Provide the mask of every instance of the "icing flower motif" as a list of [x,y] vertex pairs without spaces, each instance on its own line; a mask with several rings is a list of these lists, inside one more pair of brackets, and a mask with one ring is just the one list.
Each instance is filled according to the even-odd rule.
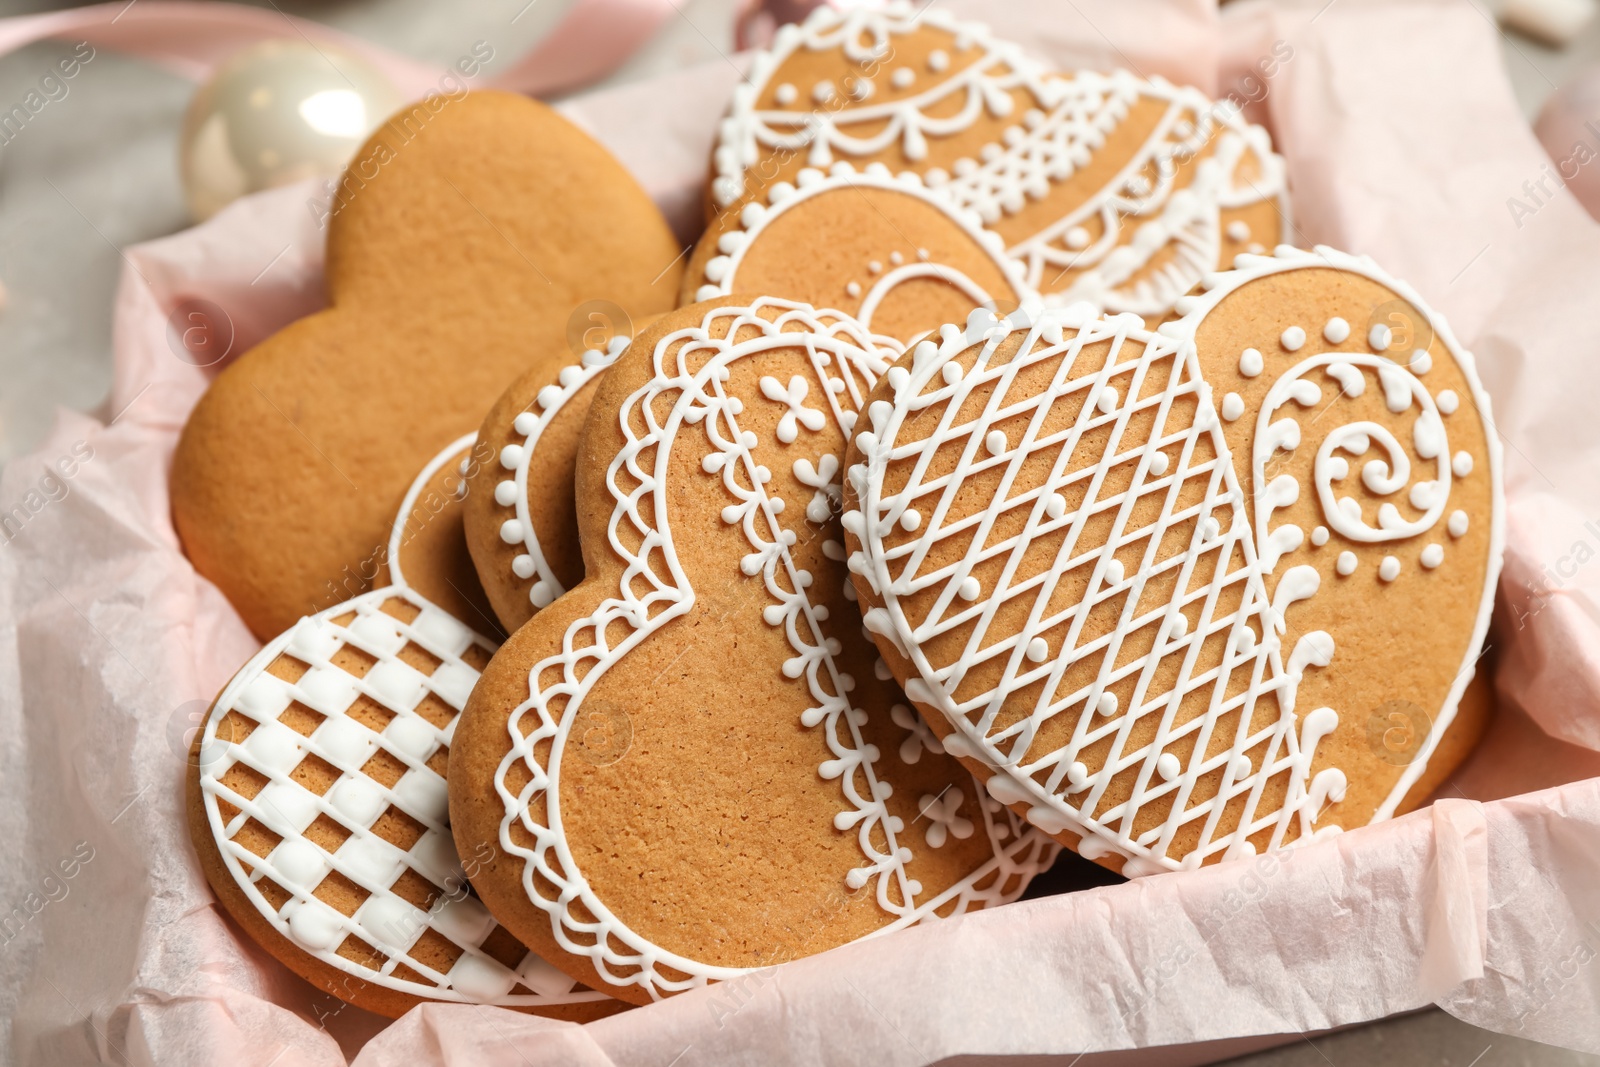
[[809,390],[808,381],[796,374],[790,380],[786,389],[773,376],[764,376],[759,383],[762,393],[766,398],[787,405],[788,410],[780,419],[776,432],[778,440],[785,444],[793,443],[798,435],[797,423],[814,432],[822,430],[826,422],[826,416],[822,411],[807,407],[804,402]]
[[918,762],[924,749],[936,754],[942,754],[944,750],[942,744],[917,714],[904,704],[895,704],[891,709],[891,717],[893,722],[910,733],[902,742],[899,749],[899,756],[905,764],[914,764]]
[[924,835],[929,848],[940,848],[950,836],[964,840],[972,835],[975,826],[970,820],[958,814],[964,793],[958,788],[952,785],[937,796],[923,795],[919,802],[919,812],[930,821]]
[[807,457],[796,461],[792,469],[795,478],[803,484],[814,489],[814,494],[806,509],[806,518],[815,523],[823,523],[828,521],[842,500],[842,492],[839,480],[840,463],[832,453],[822,455],[815,466]]

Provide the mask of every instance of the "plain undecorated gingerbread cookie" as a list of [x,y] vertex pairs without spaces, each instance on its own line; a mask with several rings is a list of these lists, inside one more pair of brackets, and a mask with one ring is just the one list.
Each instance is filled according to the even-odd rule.
[[221,589],[257,636],[265,640],[310,615],[373,587],[382,568],[390,517],[417,469],[449,442],[474,428],[507,382],[539,360],[566,363],[568,317],[586,301],[608,300],[635,317],[672,307],[677,288],[679,247],[659,212],[629,174],[596,142],[544,105],[508,93],[476,92],[406,109],[379,129],[357,155],[342,182],[329,228],[326,275],[331,307],[288,326],[226,367],[196,405],[179,440],[171,476],[173,517],[186,551],[198,570]]

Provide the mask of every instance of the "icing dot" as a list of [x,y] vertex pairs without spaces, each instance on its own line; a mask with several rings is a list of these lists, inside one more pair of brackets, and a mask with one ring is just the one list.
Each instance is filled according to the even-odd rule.
[[1350,328],[1348,322],[1342,318],[1336,316],[1328,321],[1323,328],[1323,335],[1328,342],[1335,344],[1343,343],[1350,336]]
[[1310,538],[1313,545],[1319,547],[1325,545],[1329,538],[1329,531],[1325,526],[1318,525],[1313,531]]
[[1430,543],[1423,550],[1420,556],[1421,565],[1425,568],[1430,570],[1436,568],[1443,562],[1444,554],[1442,546],[1436,543]]
[[1447,528],[1451,536],[1455,538],[1460,538],[1467,532],[1469,525],[1469,518],[1466,512],[1458,509],[1452,512],[1448,520]]
[[1156,770],[1163,780],[1170,781],[1178,777],[1181,771],[1181,765],[1176,755],[1169,753],[1164,753],[1157,759]]
[[874,260],[869,262],[868,267],[869,274],[876,275],[882,272],[882,263],[876,260]]
[[927,60],[927,65],[930,71],[937,73],[946,70],[949,65],[949,56],[945,51],[937,49],[929,53]]
[[890,83],[893,88],[902,90],[911,86],[915,79],[915,72],[909,67],[899,67],[891,74]]
[[1305,331],[1300,326],[1292,326],[1283,331],[1280,338],[1280,343],[1284,349],[1291,352],[1298,351],[1304,344],[1306,337]]
[[783,107],[794,103],[798,96],[798,91],[792,83],[783,83],[776,87],[774,94],[774,101]]
[[1241,220],[1232,220],[1227,226],[1225,231],[1228,238],[1235,242],[1242,243],[1248,241],[1251,236],[1251,230],[1248,224]]
[[989,432],[985,438],[985,448],[992,455],[998,456],[1005,452],[1007,445],[1007,438],[1003,431],[997,429]]
[[508,507],[514,505],[516,497],[515,484],[511,479],[497,483],[494,494],[496,502],[502,506]]
[[1446,389],[1441,392],[1436,399],[1437,408],[1445,415],[1451,415],[1458,409],[1459,403],[1458,395],[1452,390]]
[[921,520],[920,512],[915,509],[908,509],[901,515],[900,522],[901,527],[908,532],[914,531],[920,526]]
[[1247,348],[1241,354],[1239,361],[1239,373],[1243,376],[1252,378],[1261,374],[1264,368],[1264,361],[1261,352],[1254,348]]
[[1396,579],[1400,572],[1400,564],[1398,559],[1391,555],[1383,557],[1378,569],[1378,576],[1385,582],[1390,582]]
[[500,529],[500,536],[503,542],[510,544],[515,544],[521,542],[523,538],[523,531],[521,523],[513,519],[503,523]]
[[1265,251],[1265,246],[1264,246],[1258,242],[1252,242],[1249,246],[1247,250],[1250,254],[1257,255],[1263,254]]
[[1164,452],[1156,452],[1151,456],[1149,467],[1151,473],[1158,476],[1164,475],[1169,467],[1169,458]]
[[529,594],[530,602],[537,608],[543,608],[554,600],[554,591],[546,581],[538,581],[530,589]]
[[816,84],[812,92],[813,99],[818,103],[825,103],[832,99],[835,94],[835,89],[831,81],[823,81]]
[[852,281],[847,284],[846,289],[847,294],[853,298],[860,298],[862,291],[861,287],[858,282]]
[[1336,572],[1342,576],[1348,576],[1354,573],[1357,565],[1357,559],[1354,553],[1348,550],[1340,553],[1336,562]]
[[1080,250],[1086,247],[1090,242],[1090,235],[1088,230],[1081,226],[1074,226],[1068,230],[1065,239],[1067,247],[1072,250]]
[[1046,514],[1053,519],[1060,519],[1065,513],[1067,505],[1065,497],[1059,493],[1052,493],[1046,498],[1045,505]]
[[1368,336],[1368,345],[1375,352],[1382,352],[1388,349],[1392,339],[1392,332],[1389,327],[1381,323],[1377,323],[1370,328]]
[[1244,414],[1245,406],[1241,397],[1235,392],[1228,392],[1224,398],[1221,407],[1221,414],[1224,419],[1231,422],[1236,420]]
[[1118,710],[1118,698],[1115,693],[1103,692],[1096,703],[1096,712],[1102,716],[1110,716]]
[[949,385],[953,385],[957,383],[962,379],[964,372],[960,364],[951,361],[946,363],[941,369],[941,376],[945,383]]
[[1108,414],[1115,410],[1119,397],[1118,391],[1109,385],[1104,387],[1099,391],[1096,401],[1096,408],[1103,413]]
[[1081,789],[1088,782],[1088,770],[1085,764],[1079,761],[1074,761],[1069,765],[1067,773],[1068,780],[1074,788]]
[[531,555],[525,554],[520,554],[513,559],[512,566],[513,573],[519,578],[524,579],[530,578],[533,574],[535,569]]
[[904,255],[899,251],[897,250],[890,253],[890,263],[897,266],[903,264],[904,260]]
[[1464,478],[1472,472],[1474,464],[1472,456],[1467,451],[1458,451],[1452,459],[1451,468],[1456,476]]
[[1413,351],[1409,366],[1413,373],[1420,375],[1428,373],[1432,366],[1432,358],[1426,350],[1418,349]]
[[1035,637],[1029,643],[1026,650],[1027,658],[1033,662],[1043,662],[1049,654],[1048,645],[1042,637]]
[[870,79],[857,77],[851,80],[849,86],[849,96],[858,101],[863,101],[871,97],[874,87]]
[[970,602],[976,600],[981,591],[981,585],[977,578],[969,575],[961,581],[957,591],[961,598]]

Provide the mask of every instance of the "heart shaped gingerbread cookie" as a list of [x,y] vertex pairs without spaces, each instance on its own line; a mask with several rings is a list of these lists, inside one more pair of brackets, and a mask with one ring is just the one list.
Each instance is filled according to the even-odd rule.
[[660,213],[630,175],[598,144],[544,105],[507,93],[473,92],[430,99],[391,118],[355,157],[339,187],[328,235],[327,280],[331,307],[285,328],[225,368],[196,406],[179,440],[171,476],[174,523],[196,568],[221,589],[257,636],[268,639],[309,615],[372,587],[383,566],[389,519],[414,474],[436,451],[475,426],[509,380],[540,359],[558,366],[573,358],[565,342],[570,313],[590,300],[607,300],[638,316],[672,307],[678,286],[677,243]]
[[1232,261],[1235,254],[1271,249],[1289,229],[1284,167],[1265,130],[1244,121],[1235,102],[1214,102],[1199,91],[1122,72],[1055,75],[1013,43],[995,39],[985,27],[934,9],[899,3],[880,8],[816,8],[802,24],[783,27],[735,92],[714,151],[708,217],[713,220],[764,200],[774,186],[795,182],[803,168],[826,169],[837,162],[915,173],[959,208],[975,211],[1025,270],[1025,285],[1063,303],[1089,298],[1103,307],[1160,317],[1206,273]]
[[[914,348],[876,387],[852,452],[845,526],[864,617],[887,661],[946,746],[987,777],[987,791],[1086,856],[1138,875],[1304,842],[1387,817],[1461,755],[1456,718],[1486,631],[1501,553],[1500,453],[1471,357],[1416,294],[1363,258],[1282,248],[1275,257],[1247,257],[1178,307],[1186,316],[1153,332],[1131,315],[1096,317],[1088,307],[973,318]],[[1385,735],[1396,708],[1416,732],[1416,746],[1400,761],[1370,730]]]
[[490,857],[489,851],[458,855],[448,823],[446,773],[457,717],[496,646],[472,624],[487,610],[473,585],[461,530],[462,479],[454,470],[473,444],[469,434],[430,462],[409,491],[390,535],[387,584],[305,619],[266,645],[222,690],[196,735],[188,785],[192,839],[220,903],[254,939],[292,970],[335,996],[391,1017],[427,1001],[500,1005],[570,1019],[593,1019],[621,1008],[533,955],[494,920],[470,890],[467,873]]
[[684,277],[684,303],[739,293],[761,293],[843,311],[876,333],[907,341],[980,305],[1009,310],[1030,293],[1018,264],[1006,256],[1000,237],[984,228],[977,213],[957,207],[947,195],[929,189],[913,174],[893,175],[879,163],[858,172],[848,163],[836,163],[828,173],[808,168],[797,173],[794,185],[780,180],[765,190],[765,198],[719,218],[697,244]]
[[451,823],[462,848],[496,850],[472,881],[506,927],[586,984],[639,1003],[876,933],[1013,899],[1055,857],[1055,845],[982,792],[910,710],[862,630],[845,567],[837,515],[841,458],[860,403],[899,347],[838,313],[764,297],[748,304],[732,299],[679,308],[640,334],[603,376],[590,409],[577,460],[578,521],[587,573],[581,584],[533,616],[495,655],[455,731],[450,778]]
[[580,359],[556,369],[537,365],[513,382],[490,410],[478,434],[484,458],[465,469],[469,487],[463,519],[466,541],[483,588],[502,626],[510,633],[583,578],[572,483],[580,432],[600,376],[628,344],[627,336],[618,335],[603,349],[587,350]]

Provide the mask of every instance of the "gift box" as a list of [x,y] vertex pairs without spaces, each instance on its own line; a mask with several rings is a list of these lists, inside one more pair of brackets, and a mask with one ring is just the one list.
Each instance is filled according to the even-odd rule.
[[[18,1062],[282,1064],[835,1062],[930,1063],[957,1056],[1055,1055],[1063,1062],[1204,1063],[1302,1033],[1356,1024],[1433,1003],[1482,1028],[1600,1053],[1600,565],[1600,447],[1591,412],[1600,388],[1589,309],[1600,286],[1600,229],[1556,183],[1505,82],[1493,25],[1467,2],[1356,0],[1294,4],[1016,3],[998,9],[947,1],[1067,69],[1123,67],[1238,99],[1287,158],[1295,208],[1293,244],[1325,243],[1373,257],[1424,294],[1476,356],[1506,459],[1507,545],[1500,599],[1483,666],[1494,671],[1500,707],[1487,739],[1426,809],[1317,844],[1234,863],[1060,893],[847,946],[581,1026],[490,1008],[428,1004],[391,1023],[320,993],[273,961],[217,909],[189,842],[182,795],[192,735],[212,697],[258,646],[224,598],[187,563],[169,517],[167,467],[186,414],[225,360],[201,367],[183,341],[181,310],[203,300],[224,311],[226,359],[322,303],[320,187],[309,182],[242,199],[203,226],[128,250],[114,318],[115,387],[101,417],[62,411],[48,440],[0,474],[6,536],[0,558],[0,705],[9,738],[0,779],[10,859],[0,872],[3,999]],[[611,149],[651,193],[686,242],[697,234],[710,143],[741,66],[739,57],[567,100],[560,109]]]

